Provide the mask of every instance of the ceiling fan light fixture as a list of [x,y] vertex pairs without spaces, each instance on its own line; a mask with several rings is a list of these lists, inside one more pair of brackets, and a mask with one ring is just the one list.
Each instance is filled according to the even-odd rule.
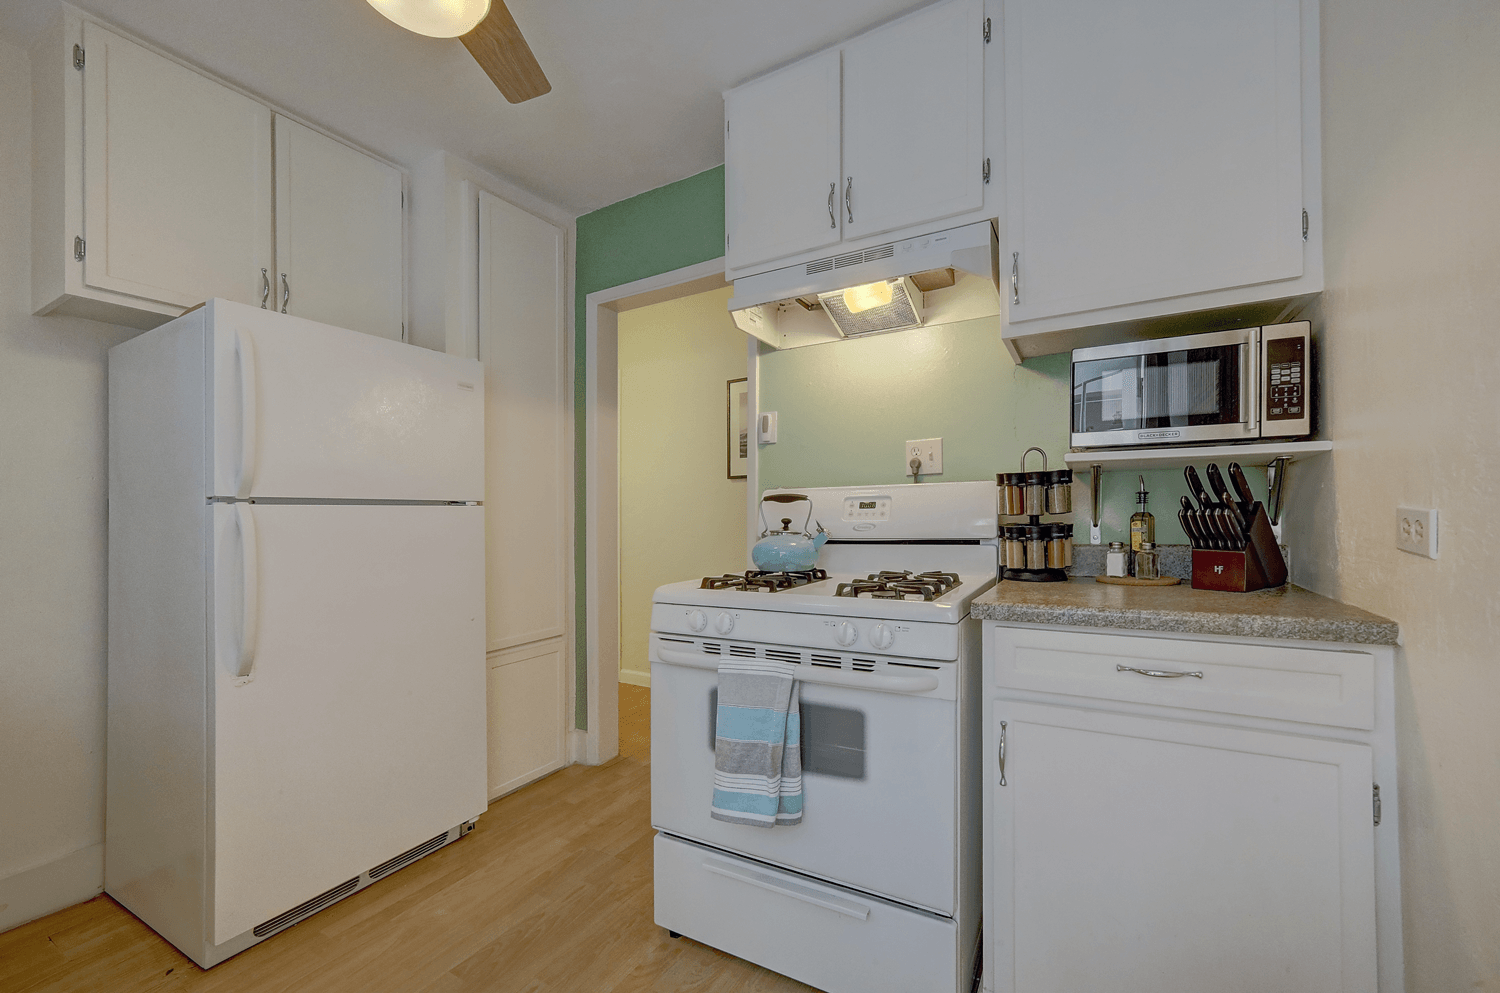
[[471,31],[488,15],[491,0],[366,0],[370,5],[384,16],[401,27],[418,34],[440,38],[458,37]]

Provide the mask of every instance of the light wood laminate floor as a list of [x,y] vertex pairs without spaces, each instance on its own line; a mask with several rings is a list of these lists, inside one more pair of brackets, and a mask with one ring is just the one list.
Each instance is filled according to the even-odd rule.
[[517,993],[676,991],[699,993],[790,993],[811,988],[686,939],[671,939],[652,920],[652,852],[649,819],[649,690],[620,686],[622,755],[603,767],[572,766],[494,802],[469,835],[205,973],[106,895],[0,935],[0,992],[54,991],[265,991],[271,993],[391,991]]

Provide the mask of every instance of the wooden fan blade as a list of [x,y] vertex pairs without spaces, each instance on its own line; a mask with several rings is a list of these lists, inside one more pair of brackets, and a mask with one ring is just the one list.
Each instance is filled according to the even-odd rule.
[[550,92],[551,86],[503,0],[492,0],[489,14],[471,31],[460,38],[464,45],[507,100],[514,105]]

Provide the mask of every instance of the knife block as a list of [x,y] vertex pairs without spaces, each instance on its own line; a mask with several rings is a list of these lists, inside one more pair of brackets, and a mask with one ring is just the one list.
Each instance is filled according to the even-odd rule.
[[1253,507],[1247,545],[1242,550],[1232,551],[1197,549],[1192,550],[1192,570],[1191,585],[1193,589],[1235,592],[1246,592],[1283,586],[1288,579],[1288,570],[1263,505],[1258,502]]

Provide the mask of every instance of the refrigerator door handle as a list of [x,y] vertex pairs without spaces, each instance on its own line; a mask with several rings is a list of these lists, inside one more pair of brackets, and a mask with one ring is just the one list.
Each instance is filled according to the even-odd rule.
[[257,648],[259,623],[258,556],[258,542],[253,512],[249,504],[235,504],[241,552],[242,573],[241,578],[241,639],[235,669],[236,677],[243,678],[251,675]]
[[241,434],[240,461],[236,485],[236,497],[247,498],[254,483],[258,420],[256,363],[254,343],[247,329],[237,328],[235,333],[240,382],[241,407],[240,414]]

